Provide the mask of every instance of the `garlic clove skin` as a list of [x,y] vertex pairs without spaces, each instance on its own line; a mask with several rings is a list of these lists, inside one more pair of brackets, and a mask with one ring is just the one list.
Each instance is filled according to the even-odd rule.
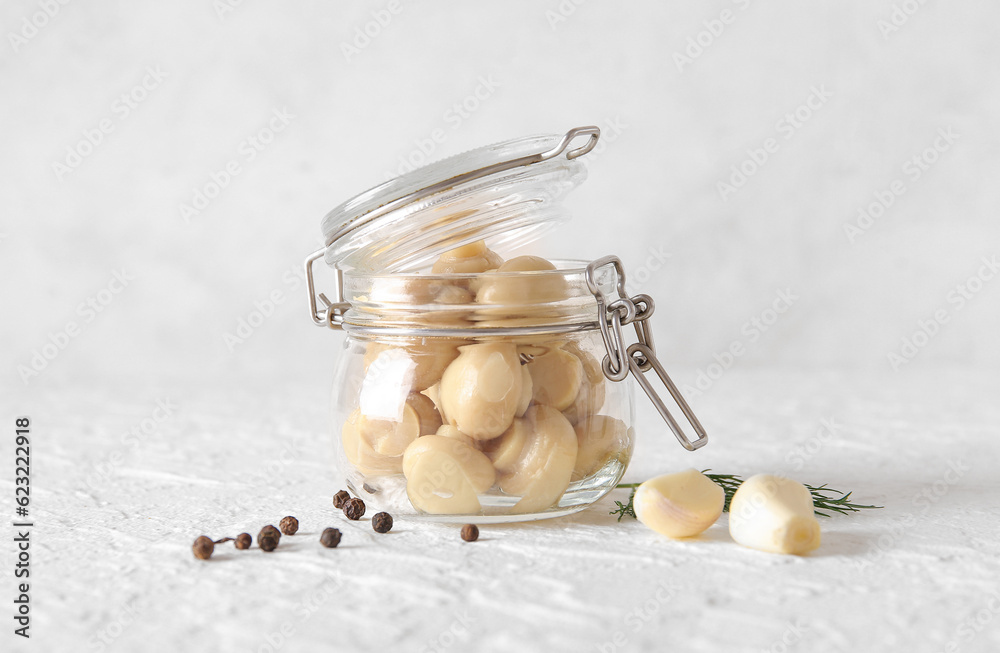
[[514,343],[481,343],[462,347],[459,355],[444,372],[438,393],[441,411],[451,425],[476,440],[492,439],[502,434],[511,425],[521,401],[523,382],[521,367]]
[[637,488],[633,503],[638,520],[656,532],[671,538],[685,538],[700,534],[717,521],[724,509],[725,495],[723,488],[695,469],[690,469],[681,472],[659,476],[643,483]]
[[759,474],[746,479],[735,492],[730,505],[729,531],[734,540],[744,546],[766,552],[801,555],[816,549],[821,545],[821,529],[815,514],[811,493],[803,484],[788,478],[773,475]]

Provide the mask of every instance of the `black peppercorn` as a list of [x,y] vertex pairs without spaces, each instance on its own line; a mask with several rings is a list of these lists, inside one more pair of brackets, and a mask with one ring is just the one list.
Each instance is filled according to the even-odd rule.
[[333,528],[327,528],[323,530],[320,539],[320,543],[325,547],[330,548],[334,548],[338,546],[341,540],[341,533],[339,529]]
[[334,507],[338,509],[342,509],[344,504],[351,498],[349,493],[345,490],[339,490],[333,497],[333,503]]
[[237,549],[244,550],[249,548],[253,539],[249,533],[242,533],[237,536],[235,542],[235,546]]
[[267,552],[273,551],[278,545],[279,541],[279,537],[270,532],[263,532],[258,537],[258,544],[261,549]]
[[359,520],[365,513],[366,507],[364,501],[359,498],[353,498],[344,503],[343,511],[349,520]]
[[464,541],[469,542],[473,542],[477,540],[479,536],[479,530],[477,526],[473,524],[465,524],[461,530],[461,536]]
[[280,540],[281,534],[279,530],[272,525],[267,525],[262,528],[257,537],[258,546],[263,550],[269,552],[274,550],[277,546]]
[[214,550],[214,542],[206,536],[199,536],[194,542],[192,548],[195,557],[199,559],[206,560],[210,558]]
[[372,526],[375,531],[379,533],[385,533],[392,529],[393,524],[393,520],[392,516],[385,512],[379,512],[372,517]]
[[281,532],[286,535],[293,535],[297,532],[299,525],[297,518],[293,516],[287,516],[282,518],[279,524]]

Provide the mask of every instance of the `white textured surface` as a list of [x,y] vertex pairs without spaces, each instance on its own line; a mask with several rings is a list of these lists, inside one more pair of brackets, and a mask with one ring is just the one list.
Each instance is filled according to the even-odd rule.
[[[35,640],[25,647],[3,629],[0,650],[101,650],[100,635],[115,635],[107,650],[268,651],[268,634],[293,627],[291,650],[605,650],[620,630],[629,650],[760,651],[831,651],[878,650],[997,651],[1000,622],[987,593],[998,586],[998,282],[970,280],[999,243],[998,3],[790,1],[681,3],[544,0],[409,2],[357,57],[341,50],[389,1],[318,3],[241,2],[220,17],[216,1],[69,3],[21,48],[8,41],[42,0],[9,0],[2,3],[0,214],[0,429],[24,412],[34,418]],[[342,522],[329,505],[336,488],[324,418],[337,337],[314,328],[305,314],[301,259],[319,244],[319,219],[332,206],[378,182],[438,129],[445,135],[430,157],[447,156],[489,141],[598,123],[607,144],[590,156],[591,178],[568,199],[575,223],[538,247],[538,254],[584,257],[620,254],[635,290],[655,297],[659,351],[680,385],[708,388],[692,402],[714,439],[707,450],[688,456],[644,410],[632,480],[690,465],[737,473],[775,471],[855,490],[859,500],[886,504],[884,511],[826,520],[826,545],[807,560],[776,558],[736,548],[718,526],[702,542],[672,543],[606,516],[610,502],[561,523],[489,529],[480,543],[463,545],[452,529],[400,525],[386,538],[349,524],[343,549],[324,552],[314,542],[319,527]],[[191,559],[192,537],[253,531],[291,511],[303,520],[303,532],[272,555],[226,549],[208,565]],[[717,184],[770,136],[782,145],[736,194],[721,198]],[[185,222],[179,208],[231,159],[242,169],[201,214]],[[853,243],[843,231],[897,177],[907,190]],[[52,166],[104,119],[115,127],[70,174],[57,175]],[[894,375],[887,357],[938,311],[947,319]],[[238,148],[283,107],[295,117],[251,162]],[[917,181],[902,168],[948,127],[960,136]],[[726,9],[735,20],[682,72],[673,61]],[[833,94],[788,140],[776,123],[805,102],[817,86]],[[113,103],[141,83],[151,67],[168,76],[125,116]],[[973,467],[926,510],[919,493],[944,480],[952,456]],[[798,299],[764,332],[745,328],[787,287]],[[127,435],[167,397],[178,406],[149,439]],[[11,515],[11,447],[0,437],[0,510]],[[635,615],[661,583],[677,592],[645,621]],[[302,621],[302,605],[321,589],[329,571],[337,589]],[[919,8],[892,34],[879,31],[901,4]],[[13,581],[10,542],[0,547],[5,603]],[[467,617],[469,634],[448,648],[444,630]],[[713,376],[733,344],[743,351],[717,382]],[[844,425],[831,440],[815,436],[825,417]],[[131,281],[120,293],[101,293],[122,268]],[[477,107],[456,123],[454,106],[478,94]],[[72,320],[80,330],[66,342],[60,334]],[[809,457],[793,447],[819,446]]]
[[[323,388],[282,384],[257,388],[73,390],[7,396],[13,406],[35,417],[35,638],[30,649],[15,641],[15,650],[64,651],[86,641],[88,650],[101,650],[98,637],[117,635],[103,651],[174,650],[264,651],[284,626],[289,650],[431,650],[447,648],[449,626],[469,623],[451,650],[594,651],[621,632],[628,642],[617,650],[759,651],[779,645],[783,636],[800,651],[906,650],[939,652],[953,638],[963,651],[995,651],[1000,644],[1000,605],[989,601],[1000,580],[999,504],[996,376],[955,372],[934,378],[731,372],[695,404],[714,440],[706,450],[687,455],[643,409],[633,480],[691,465],[724,473],[785,472],[809,482],[853,489],[859,501],[886,505],[883,510],[822,520],[825,544],[808,558],[782,557],[743,549],[730,541],[722,520],[699,541],[669,542],[635,522],[617,523],[608,513],[610,500],[571,518],[526,525],[484,528],[479,543],[463,544],[455,528],[399,522],[389,536],[372,533],[368,520],[349,524],[330,504],[340,479],[331,471]],[[192,558],[189,543],[201,532],[217,537],[256,530],[290,512],[301,520],[301,534],[285,538],[275,554],[221,547],[208,564]],[[119,438],[168,396],[177,409],[144,444],[123,446]],[[946,478],[950,460],[970,468],[926,507],[916,496]],[[327,551],[317,543],[318,531],[331,524],[345,531],[341,548]],[[123,457],[107,484],[94,477],[94,467],[118,450]],[[841,425],[831,439],[814,437],[824,416]],[[986,609],[982,632],[961,625]],[[813,456],[795,456],[796,446],[820,445]],[[135,617],[121,617],[126,606],[135,606]],[[4,514],[11,484],[4,481]]]
[[[6,300],[24,309],[18,320],[0,320],[0,339],[14,345],[0,379],[23,383],[17,371],[56,331],[123,266],[135,279],[43,373],[70,380],[95,369],[131,375],[131,361],[142,360],[167,373],[309,374],[313,357],[333,350],[303,314],[300,262],[320,244],[320,219],[329,209],[379,182],[437,129],[445,136],[430,157],[448,156],[496,140],[590,124],[602,126],[606,145],[588,157],[591,177],[566,200],[575,221],[540,245],[536,253],[569,257],[622,256],[636,292],[649,292],[663,306],[654,329],[661,340],[682,343],[670,356],[703,368],[787,287],[800,297],[790,313],[744,352],[743,364],[830,364],[887,369],[886,355],[946,302],[949,291],[978,270],[980,257],[998,254],[1000,190],[1000,163],[998,2],[924,3],[899,31],[884,38],[877,24],[891,16],[894,2],[715,1],[692,3],[632,2],[627,13],[616,3],[539,0],[402,2],[403,10],[358,56],[348,59],[340,50],[389,0],[295,4],[246,0],[220,20],[213,1],[116,2],[114,10],[76,0],[16,53],[0,47],[0,120],[5,126],[0,189],[0,283]],[[999,365],[1000,284],[991,282],[920,352],[912,367],[951,363]],[[721,197],[716,185],[769,137],[782,147],[735,195]],[[843,228],[896,177],[908,190],[852,244]],[[104,118],[116,128],[72,173],[58,177],[51,167]],[[186,223],[179,210],[232,158],[242,170],[200,214]],[[950,126],[960,138],[915,182],[900,168]],[[673,60],[726,9],[736,18],[693,64],[679,71]],[[251,162],[237,149],[265,126],[276,107],[296,116]],[[125,118],[111,104],[143,80],[147,66],[169,75]],[[278,291],[283,300],[246,343],[230,348],[224,339]],[[799,108],[820,85],[833,95],[790,137],[775,124]],[[0,15],[12,29],[36,9],[38,0],[5,0]],[[456,103],[478,107],[457,122]],[[572,12],[564,22],[550,19],[561,6]]]

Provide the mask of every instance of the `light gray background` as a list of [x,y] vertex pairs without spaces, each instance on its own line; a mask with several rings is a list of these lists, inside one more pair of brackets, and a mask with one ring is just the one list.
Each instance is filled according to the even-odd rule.
[[[437,128],[446,134],[435,158],[521,134],[558,132],[579,124],[616,124],[585,185],[568,198],[576,221],[537,250],[586,258],[615,252],[635,271],[654,248],[671,256],[642,288],[661,303],[656,326],[666,358],[703,369],[786,286],[800,297],[793,309],[751,347],[738,364],[888,368],[887,355],[940,307],[948,308],[947,293],[998,249],[998,92],[996,40],[986,26],[999,10],[987,1],[924,6],[885,39],[877,23],[891,16],[891,3],[700,3],[678,8],[646,3],[625,13],[610,3],[584,3],[558,23],[559,3],[408,3],[350,62],[341,51],[380,3],[294,4],[244,2],[220,19],[210,2],[161,5],[134,3],[93,6],[70,4],[19,51],[2,53],[4,142],[0,266],[9,318],[0,323],[8,383],[22,384],[16,370],[76,313],[75,307],[105,286],[114,270],[124,267],[136,280],[45,370],[44,378],[85,381],[111,374],[180,378],[250,372],[326,379],[320,362],[335,351],[337,336],[313,328],[306,317],[303,292],[284,280],[319,243],[319,219],[334,205],[380,181]],[[906,367],[920,370],[940,363],[996,366],[1000,362],[998,286],[990,283]],[[773,136],[781,147],[744,187],[724,201],[716,187],[747,154]],[[895,178],[907,181],[907,190],[866,233],[849,242],[843,228]],[[288,298],[247,343],[230,352],[223,337],[276,288]],[[242,172],[189,224],[178,209],[233,157],[241,160]],[[52,165],[105,117],[115,128],[75,170],[59,181]],[[681,73],[673,58],[725,8],[734,15],[722,34]],[[932,144],[940,127],[960,136],[920,180],[911,183],[901,166]],[[262,129],[276,107],[296,116],[251,163],[237,153],[241,142]],[[788,141],[775,123],[806,101],[815,85],[833,95]],[[111,105],[140,81],[150,65],[168,75],[124,120]],[[498,85],[459,126],[445,113],[476,91],[482,76]],[[15,27],[37,7],[30,2],[4,3],[4,25]]]
[[[343,49],[389,2],[283,3],[246,0],[225,12],[211,2],[66,4],[24,44],[10,42],[43,3],[12,0],[0,7],[0,120],[4,126],[0,162],[0,269],[3,415],[30,413],[43,428],[35,479],[53,553],[40,627],[64,644],[108,629],[130,597],[146,597],[149,584],[192,582],[186,594],[170,593],[117,643],[143,642],[163,618],[162,641],[181,646],[220,623],[228,645],[254,651],[282,613],[260,596],[249,606],[230,601],[225,616],[198,589],[225,587],[233,572],[219,566],[208,580],[188,563],[191,532],[246,528],[308,495],[321,515],[335,482],[329,475],[324,415],[333,359],[343,337],[312,326],[299,273],[303,257],[320,245],[319,220],[335,204],[381,181],[438,129],[432,159],[507,138],[595,123],[605,129],[605,144],[590,157],[590,179],[567,199],[575,220],[534,249],[541,254],[587,258],[618,253],[641,291],[657,299],[656,332],[661,355],[681,385],[692,386],[737,341],[745,352],[691,401],[716,441],[691,459],[657,436],[644,440],[631,473],[637,480],[687,464],[743,473],[775,469],[857,489],[864,499],[903,507],[944,472],[945,444],[958,442],[969,459],[995,460],[1000,281],[984,281],[961,307],[948,298],[1000,250],[997,4],[989,2],[631,2],[406,2],[364,47],[347,57]],[[694,614],[648,626],[630,647],[666,641],[717,651],[712,633],[740,612],[729,650],[757,650],[777,644],[797,618],[810,618],[809,650],[849,650],[861,642],[942,648],[984,598],[976,582],[998,572],[979,557],[996,553],[996,536],[980,525],[995,512],[970,506],[996,492],[995,471],[983,464],[933,515],[940,528],[914,551],[890,552],[891,572],[842,582],[839,565],[872,548],[899,513],[850,518],[811,573],[823,578],[810,586],[803,568],[732,557],[705,578],[697,544],[670,568]],[[456,570],[406,582],[414,603],[396,605],[398,629],[373,634],[371,613],[353,645],[425,647],[457,616],[446,595],[482,607],[460,581],[423,596],[441,578],[489,581],[566,547],[578,551],[553,571],[556,595],[575,597],[494,643],[555,646],[542,622],[555,623],[581,647],[608,641],[631,607],[653,592],[627,584],[666,560],[663,544],[639,527],[611,537],[597,508],[560,540],[544,527],[513,531],[526,556],[513,561],[488,549],[478,575]],[[200,215],[184,220],[180,208],[233,158],[242,169]],[[165,396],[182,405],[137,452],[121,441]],[[844,229],[898,178],[907,190],[853,242]],[[717,185],[770,138],[779,146],[737,192],[724,198]],[[937,312],[948,320],[897,372],[887,358]],[[769,583],[775,565],[794,591],[756,603],[749,588],[720,595],[738,577]],[[288,442],[301,440],[306,451],[276,479],[246,481]],[[68,175],[53,169],[102,120],[114,128]],[[295,116],[251,162],[239,150],[279,110]],[[784,290],[798,298],[758,339],[743,330]],[[903,166],[933,144],[941,129],[958,137],[917,180]],[[274,297],[281,301],[245,343],[228,347],[225,335]],[[122,269],[132,279],[91,322],[84,307]],[[116,101],[142,83],[150,68],[166,75],[127,116]],[[790,135],[783,117],[806,103],[816,88],[830,96]],[[844,614],[846,597],[860,586],[871,598],[850,611],[855,629],[816,615]],[[53,337],[65,344],[38,375],[22,373]],[[86,481],[117,451],[125,456],[108,484]],[[595,582],[615,594],[615,609],[585,602]],[[813,435],[829,415],[847,424],[831,442]],[[790,447],[819,443],[823,453],[796,467]],[[300,569],[294,556],[290,567],[256,568],[262,583]],[[707,46],[680,71],[676,59],[699,37]],[[325,641],[315,619],[300,644]],[[376,583],[353,595],[377,605]],[[245,503],[219,512],[236,487]],[[971,532],[972,554],[949,541]],[[941,563],[954,553],[968,564],[958,571]],[[961,650],[988,650],[990,638],[980,637]],[[80,328],[68,341],[58,335],[71,320]],[[952,500],[970,521],[950,522]],[[914,589],[918,568],[934,580]],[[709,555],[734,555],[719,540]],[[540,597],[555,591],[545,583],[529,590]],[[454,104],[476,107],[457,121]],[[403,549],[427,545],[415,535]],[[247,631],[248,613],[263,620]]]

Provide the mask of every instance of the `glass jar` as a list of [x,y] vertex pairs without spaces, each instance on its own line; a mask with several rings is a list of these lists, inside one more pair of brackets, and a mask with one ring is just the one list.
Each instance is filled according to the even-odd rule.
[[[684,446],[692,450],[706,443],[704,431],[655,357],[648,321],[655,307],[648,295],[627,296],[622,262],[611,256],[593,261],[550,261],[529,255],[503,259],[495,250],[516,254],[516,248],[567,217],[559,200],[586,177],[580,158],[595,147],[600,131],[586,126],[559,136],[529,137],[482,148],[431,165],[388,182],[338,206],[324,220],[326,246],[305,260],[311,317],[316,324],[348,332],[335,374],[331,417],[340,466],[350,489],[376,508],[396,515],[446,521],[503,522],[560,516],[586,508],[614,488],[625,472],[636,442],[631,372]],[[645,373],[653,370],[697,433],[695,440],[686,438]],[[336,286],[333,301],[316,292],[312,265],[322,257],[334,269]],[[626,347],[622,326],[633,325],[639,342]],[[569,147],[580,137],[587,137],[585,144]]]

